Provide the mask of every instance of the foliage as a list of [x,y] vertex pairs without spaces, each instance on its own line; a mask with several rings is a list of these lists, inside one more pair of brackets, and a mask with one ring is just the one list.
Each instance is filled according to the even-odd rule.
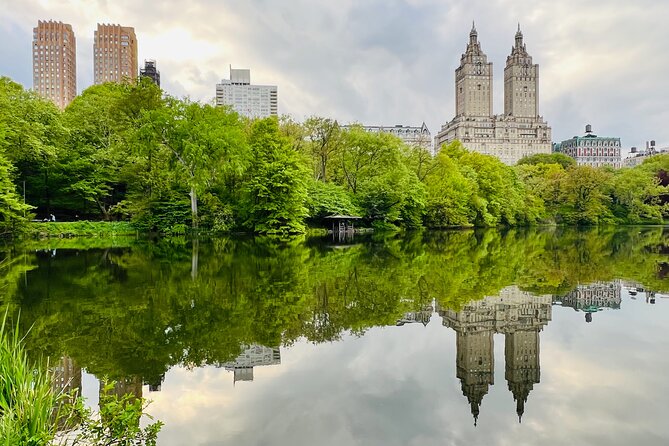
[[59,397],[52,389],[50,377],[44,367],[29,360],[18,329],[12,332],[7,324],[7,313],[5,313],[0,330],[0,444],[8,446],[20,445],[33,446],[47,445],[55,434],[55,427],[52,421],[52,410],[57,405]]
[[11,180],[11,173],[12,169],[11,165],[0,152],[0,238],[17,231],[27,223],[28,218],[31,214],[27,212],[31,210],[31,206],[24,204],[19,197],[14,184]]
[[[494,157],[468,151],[457,141],[443,147],[436,156],[420,145],[408,145],[389,133],[369,132],[359,125],[340,126],[335,119],[312,116],[301,123],[285,116],[270,125],[268,120],[243,119],[229,109],[167,96],[147,78],[134,83],[96,85],[85,90],[63,111],[5,77],[0,82],[0,233],[15,235],[20,232],[31,208],[40,219],[53,214],[60,220],[130,220],[138,231],[164,234],[184,234],[186,227],[218,233],[243,230],[259,233],[294,234],[305,232],[305,222],[319,226],[321,217],[333,213],[360,214],[364,225],[385,229],[510,226],[522,226],[540,223],[576,225],[663,223],[669,219],[669,155],[654,156],[632,169],[585,168],[563,154],[539,154],[523,158],[516,166],[506,166]],[[16,192],[25,194],[26,208]]]
[[541,153],[523,157],[518,161],[517,165],[526,165],[549,164],[555,164],[559,165],[564,169],[571,167],[576,165],[576,161],[572,158],[562,153],[555,153],[545,154]]
[[333,183],[326,183],[319,181],[312,180],[308,182],[308,198],[306,203],[309,215],[312,220],[317,220],[327,216],[335,214],[342,215],[350,215],[359,216],[361,212],[355,204],[352,195],[342,187]]
[[142,398],[137,398],[130,394],[117,395],[114,391],[115,381],[102,382],[103,390],[100,395],[100,411],[98,416],[88,409],[80,397],[73,406],[74,417],[83,421],[77,425],[74,436],[65,441],[65,446],[89,445],[148,446],[155,446],[157,437],[162,425],[160,421],[150,424],[144,428],[140,428],[140,418],[147,415],[145,411],[147,404]]
[[274,117],[255,121],[252,125],[249,140],[252,155],[252,159],[244,189],[246,205],[244,211],[247,216],[245,226],[254,233],[269,234],[293,234],[305,232],[304,220],[308,212],[306,206],[308,172],[299,153],[295,151],[288,141],[279,131],[278,122]]

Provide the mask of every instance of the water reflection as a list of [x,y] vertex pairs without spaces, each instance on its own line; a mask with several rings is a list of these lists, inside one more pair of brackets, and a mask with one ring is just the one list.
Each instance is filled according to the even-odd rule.
[[253,371],[254,367],[261,366],[277,365],[281,363],[281,358],[279,346],[272,348],[260,345],[243,346],[243,353],[237,357],[234,361],[228,362],[221,365],[225,370],[233,372],[233,382],[242,381],[253,381]]
[[[665,228],[636,228],[631,230],[547,231],[459,231],[384,238],[360,237],[334,245],[331,237],[278,243],[264,239],[223,239],[208,241],[168,240],[158,243],[131,241],[115,247],[79,246],[72,240],[56,241],[54,246],[14,248],[1,253],[3,273],[0,277],[0,303],[11,315],[20,313],[23,326],[33,326],[27,338],[34,356],[61,357],[59,386],[70,385],[81,393],[81,370],[118,381],[114,393],[146,396],[143,385],[165,402],[179,389],[192,390],[172,381],[180,369],[223,371],[222,380],[236,385],[230,398],[247,393],[250,387],[268,391],[275,380],[267,378],[296,372],[305,363],[285,358],[309,345],[325,353],[334,344],[350,349],[370,332],[401,352],[413,351],[418,329],[433,337],[453,336],[449,346],[441,344],[455,361],[442,367],[459,386],[458,398],[469,407],[462,411],[477,425],[502,411],[513,413],[510,405],[495,402],[495,338],[503,337],[503,376],[519,422],[542,410],[525,410],[538,393],[554,391],[541,380],[540,336],[549,328],[567,336],[575,329],[567,322],[551,322],[563,306],[583,314],[572,320],[592,322],[595,312],[623,310],[594,316],[597,323],[587,327],[592,331],[607,326],[605,319],[626,311],[626,302],[655,304],[669,289],[666,273],[669,233]],[[436,367],[432,355],[425,351],[416,357],[418,371]],[[393,355],[367,367],[385,370]],[[357,371],[337,378],[352,385]],[[625,325],[631,334],[639,323],[632,317]],[[354,360],[350,351],[338,361],[344,366]]]
[[468,399],[475,424],[478,418],[483,397],[488,393],[488,387],[494,384],[494,358],[493,335],[497,333],[503,334],[505,339],[505,375],[509,388],[517,404],[517,414],[520,421],[524,411],[524,405],[534,384],[539,383],[540,374],[539,347],[539,333],[551,319],[552,300],[550,295],[534,296],[513,286],[505,289],[498,295],[469,303],[460,312],[441,308],[438,313],[443,317],[444,326],[451,328],[457,332],[457,343],[456,376],[461,382],[463,394]]

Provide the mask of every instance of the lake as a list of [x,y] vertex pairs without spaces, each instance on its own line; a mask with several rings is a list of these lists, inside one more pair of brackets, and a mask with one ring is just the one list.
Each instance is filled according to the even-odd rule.
[[148,413],[164,422],[158,445],[566,445],[669,445],[669,379],[669,227],[634,227],[628,228],[493,230],[429,232],[392,236],[318,237],[281,242],[237,236],[210,240],[58,239],[0,249],[0,297],[3,308],[20,317],[22,327],[33,326],[26,338],[31,355],[51,357],[60,376],[57,385],[78,389],[95,408],[103,376],[119,381],[114,390],[151,399]]

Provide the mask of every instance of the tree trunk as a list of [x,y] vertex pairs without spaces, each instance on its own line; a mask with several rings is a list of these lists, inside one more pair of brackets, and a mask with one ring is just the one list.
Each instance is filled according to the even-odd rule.
[[192,227],[197,229],[198,225],[198,218],[197,199],[197,195],[195,190],[193,186],[190,193],[189,193],[191,200],[192,222]]

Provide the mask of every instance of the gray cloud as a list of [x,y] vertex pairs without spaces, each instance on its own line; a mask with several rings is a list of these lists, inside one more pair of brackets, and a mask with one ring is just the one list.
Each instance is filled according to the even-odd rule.
[[136,27],[141,58],[156,58],[168,93],[208,101],[213,97],[217,80],[228,75],[228,65],[251,68],[253,82],[279,85],[280,111],[300,119],[313,114],[373,124],[416,124],[425,121],[433,133],[454,114],[454,70],[464,49],[472,20],[476,20],[482,45],[495,67],[495,112],[503,112],[503,67],[512,43],[517,21],[522,24],[527,46],[541,70],[541,112],[552,126],[555,141],[582,133],[584,124],[592,123],[597,133],[622,137],[624,146],[640,145],[648,138],[669,146],[668,112],[664,103],[669,94],[669,84],[665,79],[669,61],[663,56],[669,49],[669,31],[662,22],[669,14],[669,6],[666,2],[605,0],[584,3],[576,0],[553,1],[509,0],[448,0],[339,1],[311,0],[234,2],[230,0],[139,2],[129,0],[86,2],[73,0],[54,3],[16,0],[0,11],[0,72],[30,87],[30,34],[38,19],[59,19],[74,25],[78,46],[78,83],[81,90],[92,82],[92,35],[96,22],[114,22]]

